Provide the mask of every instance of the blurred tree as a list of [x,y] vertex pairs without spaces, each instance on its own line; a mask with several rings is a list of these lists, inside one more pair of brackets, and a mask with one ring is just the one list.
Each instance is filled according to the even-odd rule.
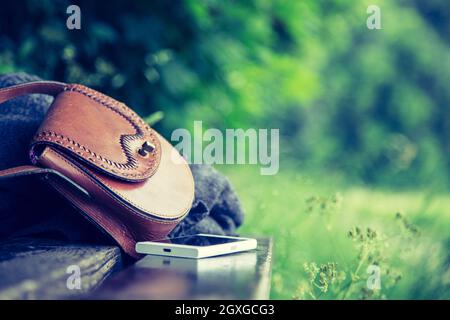
[[165,118],[155,126],[167,135],[176,127],[192,125],[193,120],[203,120],[205,127],[252,127],[281,128],[283,160],[301,168],[342,171],[348,176],[370,183],[380,183],[398,186],[450,185],[450,121],[448,84],[450,79],[449,8],[446,0],[418,1],[377,1],[382,17],[382,30],[366,29],[366,9],[370,1],[317,0],[289,1],[252,0],[248,1],[182,0],[168,1],[76,1],[82,12],[82,30],[66,30],[66,8],[73,2],[65,0],[28,1],[7,2],[0,13],[0,72],[24,71],[37,74],[44,78],[87,84],[124,101],[152,122]]

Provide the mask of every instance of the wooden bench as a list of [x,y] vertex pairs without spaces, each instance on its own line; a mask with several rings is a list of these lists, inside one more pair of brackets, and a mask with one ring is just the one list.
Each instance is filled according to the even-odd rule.
[[[118,247],[71,244],[51,240],[33,239],[17,239],[0,243],[0,299],[265,299],[269,299],[272,249],[272,240],[268,238],[258,238],[258,248],[254,251],[197,260],[156,256],[147,256],[133,264],[127,265]],[[80,287],[74,287],[71,281],[76,274],[76,268],[80,271]]]

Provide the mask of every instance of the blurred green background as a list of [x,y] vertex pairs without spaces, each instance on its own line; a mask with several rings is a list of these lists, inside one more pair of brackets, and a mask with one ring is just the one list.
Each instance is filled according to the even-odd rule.
[[[171,130],[181,127],[192,128],[194,120],[203,120],[203,128],[280,128],[280,174],[262,177],[254,166],[225,166],[221,168],[236,186],[248,217],[242,232],[274,235],[275,251],[272,298],[450,298],[450,195],[450,89],[450,7],[446,0],[410,1],[365,0],[231,1],[76,1],[82,12],[82,30],[68,30],[66,9],[72,1],[14,1],[2,6],[0,13],[0,73],[25,71],[48,79],[81,83],[93,87],[127,103],[170,139]],[[368,30],[366,9],[371,3],[381,7],[382,30]],[[380,265],[382,276],[381,290],[368,290],[366,283],[368,265]]]

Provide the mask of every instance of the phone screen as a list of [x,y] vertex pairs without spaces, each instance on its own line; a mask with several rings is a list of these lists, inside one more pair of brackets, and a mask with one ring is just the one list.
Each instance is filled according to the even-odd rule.
[[218,237],[214,236],[198,235],[193,235],[191,236],[187,236],[175,238],[153,241],[152,242],[164,243],[168,243],[184,245],[197,246],[208,246],[234,242],[246,240],[244,239],[234,239]]

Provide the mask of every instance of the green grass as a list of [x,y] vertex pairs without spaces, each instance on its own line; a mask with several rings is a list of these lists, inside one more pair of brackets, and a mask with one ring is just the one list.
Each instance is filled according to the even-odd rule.
[[[379,299],[439,299],[450,298],[450,257],[448,249],[450,245],[450,195],[416,191],[398,192],[358,187],[344,187],[331,177],[314,179],[294,171],[281,173],[275,176],[260,176],[256,169],[247,167],[222,168],[237,190],[246,214],[246,220],[240,231],[244,234],[259,235],[271,235],[274,239],[274,259],[271,298],[278,299],[358,299],[362,298]],[[368,265],[379,265],[381,274],[381,290],[367,289]]]

